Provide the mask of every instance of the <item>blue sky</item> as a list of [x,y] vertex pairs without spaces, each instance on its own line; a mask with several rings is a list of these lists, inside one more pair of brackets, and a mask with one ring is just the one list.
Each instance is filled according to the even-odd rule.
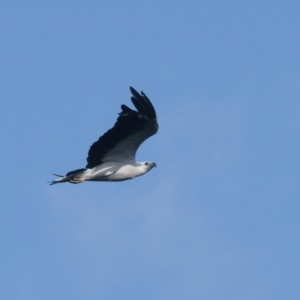
[[[0,299],[73,299],[145,299],[264,299],[300,299],[299,187],[300,79],[299,1],[211,1],[20,1],[0,1],[0,47],[1,105],[0,132],[2,140],[1,154],[0,249]],[[74,169],[84,167],[89,146],[114,124],[122,103],[131,106],[129,85],[145,92],[154,103],[159,119],[160,131],[140,148],[136,159],[155,161],[159,167],[142,177],[122,183],[95,183],[48,185],[53,173],[63,174]]]

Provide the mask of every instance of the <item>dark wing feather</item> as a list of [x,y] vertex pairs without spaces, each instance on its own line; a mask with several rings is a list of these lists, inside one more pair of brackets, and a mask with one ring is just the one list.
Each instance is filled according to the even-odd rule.
[[122,158],[122,156],[133,159],[138,148],[142,142],[157,132],[158,128],[156,113],[152,104],[145,94],[141,91],[141,95],[134,89],[130,87],[131,92],[133,96],[131,99],[137,111],[130,109],[124,103],[121,107],[122,111],[113,127],[109,130],[94,143],[92,145],[89,150],[87,160],[87,168],[92,168],[102,163],[105,158],[114,156],[115,160],[117,155]]

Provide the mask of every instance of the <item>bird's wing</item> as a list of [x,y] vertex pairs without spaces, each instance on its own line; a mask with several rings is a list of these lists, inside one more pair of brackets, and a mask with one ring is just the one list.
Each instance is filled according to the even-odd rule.
[[87,160],[87,168],[92,168],[106,161],[119,161],[134,160],[136,152],[139,147],[146,139],[155,134],[158,130],[158,124],[155,110],[152,104],[146,95],[142,91],[140,95],[134,88],[130,87],[132,95],[131,99],[137,111],[131,109],[125,105],[121,106],[122,110],[114,126],[103,135],[94,143],[92,145],[89,150]]

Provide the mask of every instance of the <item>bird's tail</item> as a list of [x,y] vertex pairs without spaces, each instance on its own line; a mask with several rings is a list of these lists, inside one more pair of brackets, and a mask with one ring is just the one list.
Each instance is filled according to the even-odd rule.
[[52,185],[58,183],[69,182],[75,184],[83,182],[86,178],[85,177],[79,175],[82,175],[86,169],[79,169],[72,171],[68,172],[65,176],[54,174],[52,174],[60,178],[51,181],[50,185]]

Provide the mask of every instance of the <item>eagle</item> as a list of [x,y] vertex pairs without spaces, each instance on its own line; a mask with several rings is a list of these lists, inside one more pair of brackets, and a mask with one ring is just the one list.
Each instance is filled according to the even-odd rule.
[[156,112],[148,97],[143,92],[139,93],[132,87],[129,88],[132,94],[131,100],[136,109],[134,110],[125,105],[121,105],[121,111],[114,126],[105,133],[95,142],[91,146],[88,152],[86,167],[68,172],[65,176],[53,174],[59,178],[51,181],[50,185],[59,183],[68,182],[75,184],[85,181],[122,181],[131,179],[143,175],[148,172],[154,167],[156,167],[156,163],[148,161],[144,162],[136,162],[135,157],[136,153],[140,145],[148,138],[157,133],[158,127]]

